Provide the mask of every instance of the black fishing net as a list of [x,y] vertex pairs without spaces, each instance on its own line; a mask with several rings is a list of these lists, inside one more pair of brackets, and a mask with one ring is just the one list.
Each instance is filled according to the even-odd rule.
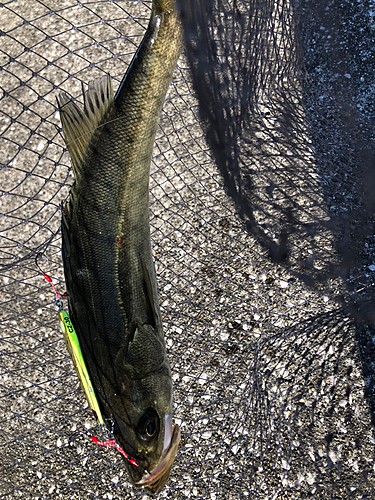
[[[175,419],[181,426],[182,440],[170,478],[159,498],[255,499],[371,499],[374,495],[374,312],[375,245],[374,210],[375,3],[366,1],[208,0],[180,0],[186,48],[177,65],[161,117],[154,149],[150,187],[152,241],[167,348],[173,372]],[[117,87],[148,25],[151,2],[11,0],[0,4],[1,111],[1,211],[0,454],[1,458],[0,499],[123,499],[148,497],[130,485],[120,453],[96,446],[87,437],[99,431],[80,388],[60,332],[53,290],[41,274],[49,274],[59,293],[65,292],[61,256],[61,203],[67,198],[73,180],[56,107],[56,97],[61,89],[82,103],[81,84],[109,72]]]

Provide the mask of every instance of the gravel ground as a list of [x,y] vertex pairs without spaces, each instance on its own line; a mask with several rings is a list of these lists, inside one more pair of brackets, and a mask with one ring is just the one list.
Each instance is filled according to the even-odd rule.
[[[151,182],[151,224],[161,306],[174,383],[175,419],[182,428],[181,446],[168,483],[160,498],[255,499],[371,499],[374,491],[374,440],[371,416],[373,373],[372,326],[359,326],[335,299],[339,292],[352,295],[363,284],[365,299],[372,287],[373,240],[358,239],[361,259],[348,281],[335,277],[318,289],[309,288],[289,270],[270,261],[266,250],[247,232],[226,192],[204,138],[186,59],[182,56],[176,69],[160,122],[155,146]],[[67,197],[72,180],[70,162],[61,137],[55,99],[60,87],[80,100],[80,84],[109,71],[117,87],[147,24],[149,2],[103,1],[83,3],[15,0],[1,4],[0,19],[2,34],[0,49],[3,95],[0,106],[0,145],[5,163],[0,172],[1,247],[0,418],[1,468],[0,499],[117,499],[148,498],[129,484],[120,454],[94,446],[86,436],[98,430],[82,395],[59,330],[52,290],[35,267],[35,252],[45,251],[38,264],[50,275],[61,293],[64,287],[60,248],[60,203]],[[372,15],[350,2],[326,4],[307,1],[298,5],[309,80],[296,88],[296,107],[303,97],[308,105],[299,107],[299,121],[302,176],[296,175],[300,206],[306,205],[300,220],[323,219],[331,213],[357,209],[362,201],[355,198],[354,168],[360,165],[359,152],[354,150],[340,103],[347,101],[347,73],[364,75],[350,91],[350,103],[359,113],[356,127],[366,130],[366,144],[371,150],[374,81],[354,40],[347,34],[343,52],[354,69],[340,69],[341,79],[323,56],[330,35],[321,20],[327,6],[337,7],[343,20],[355,19],[355,26],[367,26],[363,48],[371,41]],[[277,181],[284,174],[288,148],[279,145],[275,134],[275,143],[253,144],[257,191],[261,204],[264,198],[262,151],[281,169],[272,173]],[[294,240],[294,254],[315,252],[324,272],[328,254],[332,263],[337,255],[337,235],[324,229],[312,239]],[[277,131],[280,118],[269,94],[259,99],[259,133]],[[350,190],[338,197],[337,181]]]

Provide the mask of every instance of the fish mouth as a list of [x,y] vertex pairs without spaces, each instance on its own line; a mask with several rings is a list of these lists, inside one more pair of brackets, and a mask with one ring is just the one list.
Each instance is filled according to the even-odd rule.
[[156,467],[139,481],[135,483],[135,487],[144,487],[148,489],[153,493],[159,493],[165,484],[169,476],[181,437],[179,426],[175,423],[169,446],[164,450]]

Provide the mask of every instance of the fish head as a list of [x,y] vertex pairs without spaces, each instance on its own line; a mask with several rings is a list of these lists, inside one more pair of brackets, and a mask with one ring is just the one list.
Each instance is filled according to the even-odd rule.
[[119,354],[116,361],[118,378],[117,383],[118,390],[116,398],[117,402],[116,408],[112,408],[111,414],[115,424],[114,433],[117,441],[127,454],[137,462],[139,468],[128,461],[125,462],[131,479],[134,485],[138,487],[145,487],[155,493],[161,490],[168,478],[177,450],[180,439],[180,433],[178,425],[172,425],[172,384],[169,364],[165,356],[164,343],[160,340],[160,335],[155,335],[152,328],[146,325],[136,331],[131,344],[127,346],[126,350]]

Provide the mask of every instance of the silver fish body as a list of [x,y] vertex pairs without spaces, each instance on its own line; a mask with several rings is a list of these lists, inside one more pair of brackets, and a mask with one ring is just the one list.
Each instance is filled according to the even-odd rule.
[[104,416],[113,421],[115,438],[124,449],[148,474],[126,462],[132,482],[156,492],[160,491],[168,477],[180,438],[178,426],[172,426],[172,389],[170,368],[166,355],[155,273],[151,251],[149,220],[149,172],[153,146],[158,120],[170,80],[182,47],[181,26],[173,0],[154,0],[148,30],[114,98],[109,75],[89,83],[88,91],[84,93],[85,105],[83,111],[63,93],[58,98],[64,136],[71,156],[75,180],[68,203],[64,208],[62,226],[63,240],[62,249],[71,320],[77,333],[88,370]]

